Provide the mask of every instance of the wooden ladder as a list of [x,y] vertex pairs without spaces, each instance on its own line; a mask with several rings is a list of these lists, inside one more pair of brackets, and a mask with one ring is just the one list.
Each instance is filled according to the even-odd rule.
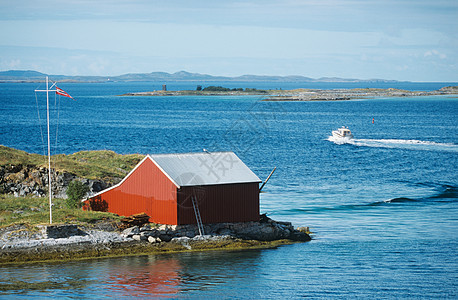
[[197,200],[195,196],[191,196],[192,203],[194,210],[196,218],[198,228],[200,237],[201,236],[204,235],[204,229],[200,213],[197,203]]

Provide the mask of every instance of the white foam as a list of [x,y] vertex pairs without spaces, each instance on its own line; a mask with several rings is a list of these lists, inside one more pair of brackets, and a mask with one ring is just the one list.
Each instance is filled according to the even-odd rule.
[[458,145],[451,143],[441,143],[430,141],[425,141],[410,139],[411,140],[399,139],[359,139],[337,138],[330,136],[327,140],[339,145],[346,144],[351,144],[357,146],[367,147],[390,148],[433,151],[447,151],[458,152]]
[[329,136],[327,140],[335,143],[336,144],[340,145],[345,144],[352,144],[353,139],[346,137],[341,137]]

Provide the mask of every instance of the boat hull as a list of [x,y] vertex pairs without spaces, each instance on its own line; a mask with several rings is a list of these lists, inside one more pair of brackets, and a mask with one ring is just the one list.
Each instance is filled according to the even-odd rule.
[[335,138],[341,138],[352,139],[353,137],[353,135],[351,134],[343,135],[338,131],[332,131],[332,136]]

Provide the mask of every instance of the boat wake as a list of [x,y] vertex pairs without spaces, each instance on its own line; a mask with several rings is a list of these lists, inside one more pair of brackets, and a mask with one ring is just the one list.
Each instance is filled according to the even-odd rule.
[[458,152],[458,145],[453,143],[440,143],[429,141],[414,140],[394,139],[357,139],[337,138],[333,136],[329,136],[327,140],[339,145],[345,144],[349,144],[361,147],[391,148],[400,149],[416,150],[437,151],[443,151]]
[[339,145],[346,144],[353,144],[354,139],[345,137],[341,137],[329,136],[327,140]]

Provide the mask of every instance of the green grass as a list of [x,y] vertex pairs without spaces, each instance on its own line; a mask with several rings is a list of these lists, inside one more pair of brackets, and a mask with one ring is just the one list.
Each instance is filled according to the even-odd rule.
[[[49,223],[49,211],[48,198],[26,197],[14,197],[10,195],[0,195],[0,227],[4,227],[16,224],[28,224],[32,225]],[[93,223],[99,220],[104,220],[117,221],[122,218],[112,213],[89,211],[84,211],[79,208],[72,209],[66,207],[64,199],[53,199],[53,223],[62,224],[66,223],[79,224]]]
[[[58,171],[71,173],[81,178],[92,179],[100,179],[112,183],[118,182],[120,178],[125,177],[144,156],[139,154],[120,155],[112,151],[103,150],[101,151],[83,151],[68,155],[60,154],[51,157],[52,167]],[[29,224],[45,224],[49,223],[49,213],[48,198],[26,197],[15,197],[8,195],[0,194],[0,226],[5,226],[22,223]],[[115,220],[120,219],[115,215],[110,213],[82,211],[81,209],[71,209],[66,206],[65,200],[61,199],[53,199],[53,223],[89,223],[103,219],[111,219]],[[27,166],[33,168],[47,167],[47,157],[42,155],[29,153],[0,145],[0,166],[18,165]]]
[[0,166],[11,165],[46,165],[46,159],[44,156],[37,154],[32,154],[22,151],[7,147],[0,145]]
[[[99,179],[113,183],[117,179],[125,177],[145,155],[137,154],[120,155],[112,151],[104,150],[98,151],[82,151],[69,155],[61,154],[55,155],[51,157],[52,167],[59,171],[64,171],[75,175],[82,178],[93,179]],[[33,167],[47,167],[47,157],[39,154],[32,154],[19,150],[0,145],[0,166],[13,165],[25,165]]]

